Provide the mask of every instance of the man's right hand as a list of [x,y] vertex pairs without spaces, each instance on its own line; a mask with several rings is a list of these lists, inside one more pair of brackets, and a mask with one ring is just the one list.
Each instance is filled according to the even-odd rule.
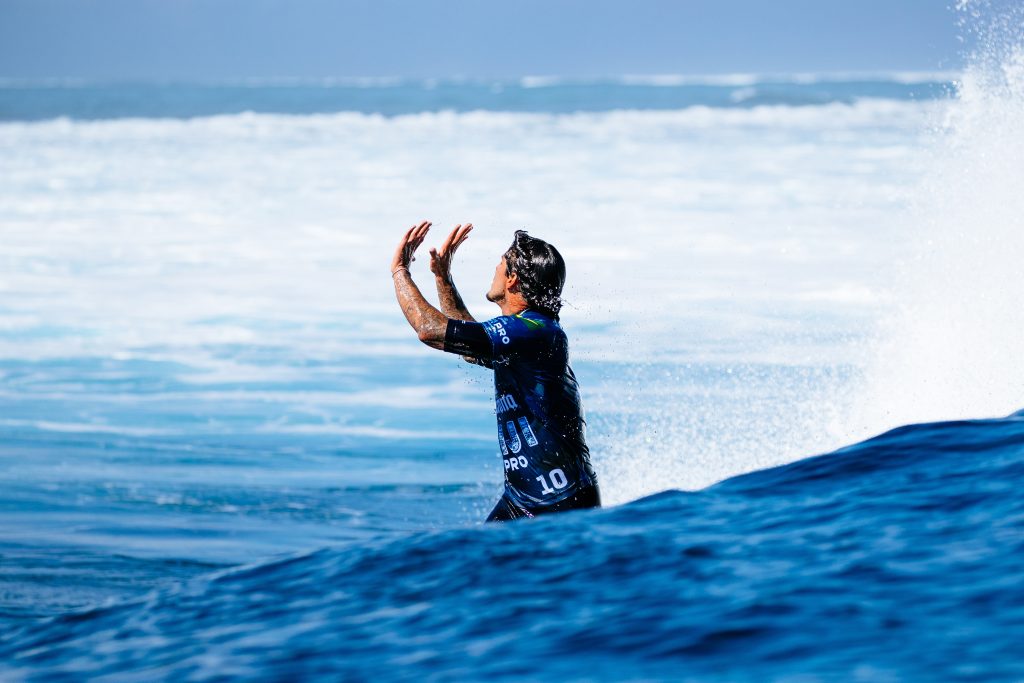
[[435,248],[430,249],[430,269],[437,277],[448,281],[451,277],[450,272],[452,259],[456,250],[467,238],[473,227],[471,223],[456,225],[439,250]]
[[407,269],[414,258],[415,251],[423,241],[432,224],[430,221],[422,221],[419,225],[414,225],[404,234],[395,251],[391,265],[391,271],[393,276],[399,269]]

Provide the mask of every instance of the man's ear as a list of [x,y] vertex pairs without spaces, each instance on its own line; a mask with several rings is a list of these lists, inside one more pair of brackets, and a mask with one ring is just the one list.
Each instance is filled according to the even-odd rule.
[[513,272],[506,279],[506,290],[513,292],[518,292],[520,288],[520,282],[517,273]]

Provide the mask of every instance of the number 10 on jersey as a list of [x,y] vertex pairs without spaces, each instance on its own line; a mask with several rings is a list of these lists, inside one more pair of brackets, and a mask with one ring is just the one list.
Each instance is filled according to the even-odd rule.
[[547,479],[543,474],[534,478],[542,484],[542,494],[549,495],[556,492],[556,489],[561,489],[567,486],[568,482],[563,470],[556,468],[547,473],[551,483],[554,487],[549,486]]

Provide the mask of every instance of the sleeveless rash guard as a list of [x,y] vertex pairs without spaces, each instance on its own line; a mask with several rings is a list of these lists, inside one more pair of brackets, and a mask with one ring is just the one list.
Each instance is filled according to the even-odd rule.
[[489,519],[508,519],[580,507],[595,507],[599,505],[596,475],[591,465],[585,437],[585,422],[576,378],[569,363],[567,337],[556,320],[531,309],[518,314],[494,318],[483,323],[449,320],[444,350],[473,358],[494,371],[498,442],[505,472],[505,494]]

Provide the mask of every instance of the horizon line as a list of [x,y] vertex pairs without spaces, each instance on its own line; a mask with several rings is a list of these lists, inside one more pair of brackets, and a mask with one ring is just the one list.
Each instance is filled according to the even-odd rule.
[[530,74],[519,76],[498,76],[490,77],[457,75],[424,77],[418,76],[330,76],[296,77],[256,76],[208,79],[196,78],[103,78],[68,76],[26,77],[0,76],[0,88],[30,87],[163,86],[250,87],[397,87],[405,85],[418,85],[430,88],[440,85],[488,85],[517,86],[527,89],[576,85],[620,85],[638,87],[657,87],[708,86],[735,87],[772,83],[807,85],[830,82],[877,81],[905,84],[941,83],[957,81],[963,76],[965,70],[922,70],[893,69],[889,70],[860,70],[704,73],[696,74],[674,73],[620,74],[596,76],[577,76]]

